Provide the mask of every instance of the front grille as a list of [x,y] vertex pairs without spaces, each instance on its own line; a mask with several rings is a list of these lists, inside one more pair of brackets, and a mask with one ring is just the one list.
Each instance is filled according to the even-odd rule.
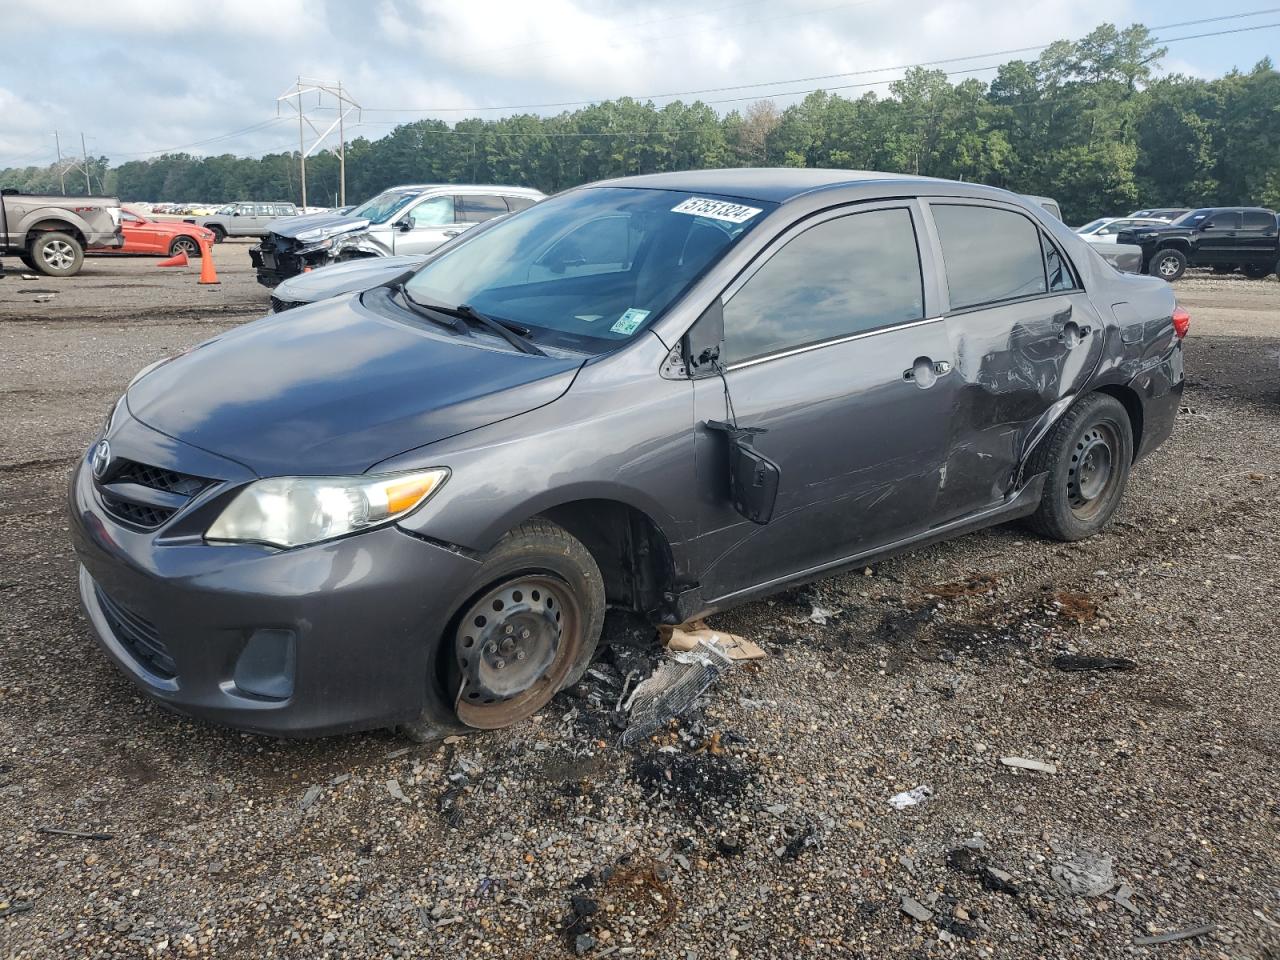
[[296,307],[302,305],[301,302],[284,300],[274,296],[271,296],[271,304],[273,312],[279,313]]
[[109,596],[98,586],[95,590],[100,608],[114,636],[145,669],[163,679],[173,679],[177,672],[176,664],[153,624],[138,614],[121,605]]
[[[104,508],[115,518],[133,526],[154,529],[167,521],[188,501],[212,485],[216,481],[125,459],[120,459],[113,462],[106,477],[99,481],[98,488]],[[140,496],[129,496],[129,484],[170,495],[159,502]]]

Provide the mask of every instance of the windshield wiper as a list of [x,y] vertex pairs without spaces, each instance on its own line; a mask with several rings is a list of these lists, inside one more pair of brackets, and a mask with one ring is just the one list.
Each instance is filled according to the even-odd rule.
[[465,321],[437,308],[422,303],[414,299],[408,292],[405,284],[417,271],[409,270],[381,285],[400,295],[406,305],[413,313],[462,335],[471,336],[471,332]]
[[469,304],[462,304],[450,310],[455,315],[477,323],[506,340],[518,349],[528,354],[546,356],[545,352],[527,338],[529,329],[513,322],[491,317],[477,310]]

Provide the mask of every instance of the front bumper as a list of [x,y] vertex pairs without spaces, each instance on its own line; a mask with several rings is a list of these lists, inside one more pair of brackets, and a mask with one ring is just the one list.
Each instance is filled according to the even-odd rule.
[[284,251],[265,240],[249,249],[251,262],[255,269],[257,282],[272,289],[285,280],[298,275],[309,269],[317,268],[330,262],[331,253],[330,249],[303,251]]
[[[282,550],[248,544],[213,544],[165,532],[182,529],[183,511],[158,530],[138,530],[107,513],[85,458],[74,472],[70,494],[71,531],[81,567],[80,588],[84,609],[103,650],[144,693],[178,712],[245,730],[283,736],[311,736],[388,726],[426,714],[444,727],[455,721],[434,680],[438,643],[477,566],[475,561],[392,526],[310,547]],[[193,469],[178,456],[158,465],[171,470]],[[113,429],[112,446],[128,457],[135,455]],[[131,432],[148,429],[131,420]]]

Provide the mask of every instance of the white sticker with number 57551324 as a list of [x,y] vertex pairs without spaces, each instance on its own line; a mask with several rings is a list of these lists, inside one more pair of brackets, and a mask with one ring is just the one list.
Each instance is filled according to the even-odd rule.
[[762,209],[726,201],[708,198],[691,197],[672,208],[672,212],[705,217],[730,223],[741,224],[751,219],[760,213]]

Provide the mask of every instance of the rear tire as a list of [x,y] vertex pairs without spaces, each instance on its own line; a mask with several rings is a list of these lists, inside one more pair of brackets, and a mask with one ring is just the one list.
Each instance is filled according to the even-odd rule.
[[1184,274],[1188,264],[1188,258],[1182,251],[1172,248],[1166,248],[1157,251],[1149,261],[1148,272],[1152,275],[1170,282],[1176,281]]
[[[454,701],[458,721],[473,729],[495,729],[515,724],[541,709],[555,694],[579,680],[592,660],[600,638],[606,605],[603,579],[594,559],[584,545],[562,528],[546,520],[533,519],[510,531],[489,553],[464,593],[469,597],[451,623],[441,647],[440,672],[445,695]],[[415,740],[433,739],[443,732],[436,712],[428,709],[417,721],[400,726],[401,732]]]
[[30,246],[30,255],[36,270],[51,277],[69,277],[78,273],[82,266],[84,257],[83,250],[76,238],[64,233],[53,231],[39,234]]
[[1275,266],[1261,263],[1248,263],[1243,266],[1243,273],[1248,277],[1252,279],[1264,279],[1268,276],[1275,270]]
[[1029,527],[1046,538],[1069,542],[1091,537],[1107,524],[1122,499],[1134,454],[1132,428],[1127,411],[1117,399],[1105,393],[1092,393],[1079,400],[1061,419],[1032,455],[1027,468],[1028,475],[1048,474],[1038,510],[1028,519]]

